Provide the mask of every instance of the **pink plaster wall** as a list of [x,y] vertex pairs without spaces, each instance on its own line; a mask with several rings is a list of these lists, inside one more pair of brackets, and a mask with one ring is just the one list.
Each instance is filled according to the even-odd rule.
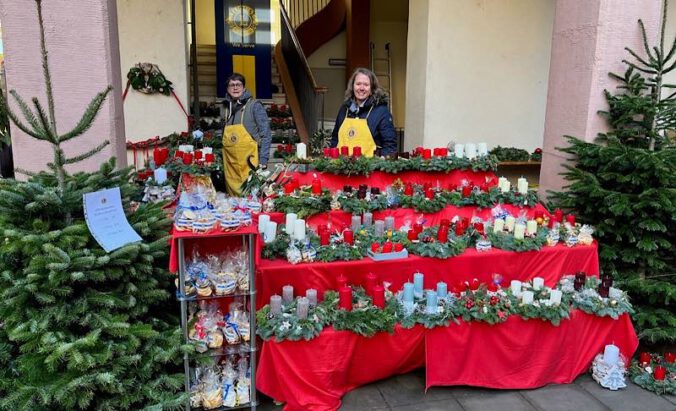
[[[113,156],[117,156],[119,165],[126,165],[124,126],[121,95],[120,70],[116,7],[116,0],[90,0],[84,1],[51,0],[43,2],[43,15],[47,48],[49,55],[56,110],[57,131],[62,134],[70,130],[79,120],[86,107],[95,95],[110,85],[114,87],[101,109],[92,127],[82,136],[63,144],[67,156],[86,152],[108,138],[111,144],[98,154],[83,162],[68,167],[69,171],[94,170],[104,161]],[[39,30],[35,2],[28,0],[0,2],[0,17],[2,21],[7,85],[9,90],[15,89],[26,101],[36,95],[46,108],[47,103],[41,63]],[[51,145],[31,138],[12,125],[11,129],[15,167],[32,171],[46,169],[45,165],[53,160]],[[10,97],[10,106],[18,113],[16,105]]]
[[559,174],[568,159],[555,148],[567,145],[563,135],[572,135],[592,142],[599,132],[608,131],[605,119],[598,115],[597,111],[607,109],[603,89],[614,90],[617,84],[607,76],[609,72],[623,73],[626,67],[621,61],[629,56],[624,47],[628,46],[637,51],[642,49],[638,18],[643,19],[648,34],[656,38],[661,14],[661,0],[557,0],[552,41],[552,50],[544,133],[543,160],[540,177],[540,196],[546,196],[546,190],[559,191],[566,183]]

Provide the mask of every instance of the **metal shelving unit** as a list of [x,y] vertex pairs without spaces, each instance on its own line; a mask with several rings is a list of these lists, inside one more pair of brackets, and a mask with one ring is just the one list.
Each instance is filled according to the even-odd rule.
[[[248,301],[250,332],[249,344],[245,351],[241,349],[230,351],[226,345],[218,349],[211,349],[198,356],[205,357],[212,357],[248,355],[250,372],[250,403],[232,407],[223,406],[209,410],[216,411],[238,409],[249,409],[256,410],[258,403],[256,387],[256,354],[258,350],[256,339],[256,310],[255,265],[255,247],[256,235],[252,233],[245,233],[241,234],[224,232],[222,236],[215,236],[203,237],[198,236],[177,238],[178,259],[179,290],[176,295],[180,305],[180,314],[181,326],[185,340],[188,341],[188,304],[203,301],[210,301],[226,299],[240,296],[245,297]],[[201,238],[221,238],[224,237],[241,237],[243,246],[247,248],[249,267],[249,293],[238,293],[221,296],[211,296],[205,297],[184,295],[186,266],[185,259],[185,241]],[[191,359],[188,354],[184,354],[185,391],[190,395],[190,384],[193,374],[191,364]],[[189,398],[185,410],[203,410],[203,408],[191,408]]]

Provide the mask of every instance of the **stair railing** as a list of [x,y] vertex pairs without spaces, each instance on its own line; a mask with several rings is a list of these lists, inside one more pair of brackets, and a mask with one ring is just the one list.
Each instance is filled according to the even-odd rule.
[[328,5],[331,0],[282,0],[282,3],[287,13],[291,26],[294,30],[304,22]]

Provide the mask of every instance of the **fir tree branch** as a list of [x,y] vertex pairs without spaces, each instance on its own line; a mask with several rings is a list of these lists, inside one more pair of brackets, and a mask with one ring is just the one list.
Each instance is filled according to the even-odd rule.
[[645,28],[643,21],[639,18],[638,22],[641,32],[644,50],[648,56],[650,60],[655,60],[655,59],[651,54],[651,52]]
[[104,91],[97,94],[92,100],[88,106],[83,116],[75,127],[69,132],[58,137],[59,142],[64,142],[81,135],[90,128],[108,94],[113,89],[109,85]]
[[55,112],[53,93],[51,78],[48,61],[48,52],[46,47],[44,27],[44,22],[42,14],[42,0],[36,0],[39,26],[40,28],[40,43],[42,55],[42,60],[43,72],[45,80],[46,90],[48,102],[48,106],[51,123],[51,129],[55,136],[58,135],[57,132]]
[[622,62],[630,66],[635,69],[645,73],[652,74],[657,74],[657,72],[658,71],[645,69],[627,60],[622,60]]
[[95,148],[85,153],[79,155],[75,157],[64,159],[64,165],[77,163],[86,159],[90,157],[99,152],[109,144],[111,143],[107,140]]
[[38,99],[34,97],[32,100],[35,106],[37,114],[41,124],[42,124],[42,128],[45,132],[45,136],[52,144],[56,144],[57,140],[55,135],[50,128],[50,124],[46,114]]
[[14,98],[28,123],[33,129],[32,131],[18,119],[18,118],[8,106],[8,115],[18,128],[27,134],[37,139],[48,141],[48,140],[45,136],[45,131],[40,126],[34,114],[28,106],[15,90],[11,90],[10,93]]
[[653,67],[653,65],[652,64],[647,62],[643,59],[629,47],[625,47],[626,52],[627,51],[642,64],[646,66],[647,67]]

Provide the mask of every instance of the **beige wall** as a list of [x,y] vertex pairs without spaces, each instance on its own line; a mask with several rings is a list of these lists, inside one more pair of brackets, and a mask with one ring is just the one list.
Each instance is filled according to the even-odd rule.
[[[408,147],[421,143],[418,134],[422,133],[425,146],[442,146],[451,141],[485,141],[491,145],[515,146],[531,150],[542,145],[555,0],[460,0],[451,2],[443,0],[411,1],[409,8],[409,48],[407,82],[406,138]],[[413,118],[420,118],[420,111],[424,112],[424,128]],[[424,100],[423,109],[416,108]]]
[[[118,14],[118,23],[122,78],[126,85],[126,74],[133,65],[140,62],[156,63],[168,80],[172,81],[175,93],[188,111],[187,97],[188,87],[186,39],[184,5],[184,1],[146,0],[117,0]],[[130,89],[124,104],[126,135],[128,141],[141,141],[158,135],[163,136],[176,132],[186,131],[187,127],[186,117],[173,97],[159,94],[147,95]]]
[[331,122],[335,120],[338,109],[344,100],[344,92],[346,87],[345,78],[345,67],[335,66],[330,66],[328,62],[330,58],[346,59],[346,33],[343,31],[328,42],[323,45],[312,54],[307,56],[309,65],[312,70],[316,80],[320,85],[328,87],[328,92],[325,96],[325,112],[324,116],[325,120]]

